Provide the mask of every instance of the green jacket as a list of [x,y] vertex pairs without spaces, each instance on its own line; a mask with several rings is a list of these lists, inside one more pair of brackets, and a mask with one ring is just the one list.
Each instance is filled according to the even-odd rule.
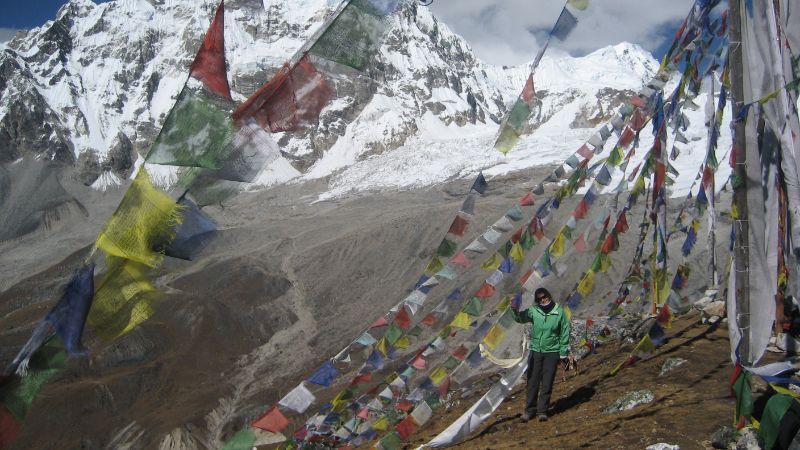
[[531,307],[520,312],[512,309],[515,321],[519,323],[532,323],[531,333],[529,347],[531,351],[538,352],[558,352],[562,358],[567,357],[570,352],[569,346],[570,336],[570,322],[560,304],[556,304],[550,312],[546,313],[537,305]]

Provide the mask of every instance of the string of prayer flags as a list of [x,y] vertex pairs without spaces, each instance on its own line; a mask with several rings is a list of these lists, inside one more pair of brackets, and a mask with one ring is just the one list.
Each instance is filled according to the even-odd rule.
[[173,228],[181,222],[181,207],[164,193],[153,186],[145,169],[142,167],[114,213],[98,236],[96,246],[111,255],[122,257],[153,267],[159,265],[164,255],[156,252],[152,249],[162,242],[170,240],[174,233]]
[[522,92],[517,99],[501,125],[498,136],[495,141],[494,148],[504,154],[506,154],[511,151],[518,141],[524,129],[533,107],[535,99],[535,92],[532,72],[527,79]]
[[44,320],[50,322],[54,328],[68,354],[73,355],[83,355],[87,353],[81,342],[81,338],[88,313],[91,306],[94,293],[94,273],[95,263],[84,264],[76,273],[67,285],[62,296],[58,302],[46,316]]
[[309,50],[310,54],[362,71],[380,48],[384,36],[389,26],[388,16],[394,12],[398,6],[399,0],[351,0]]
[[333,97],[333,90],[318,71],[308,57],[304,56],[292,66],[284,64],[272,78],[252,95],[233,112],[232,116],[234,121],[242,123],[252,120],[262,127],[274,133],[298,130],[301,127],[314,124],[318,121],[320,112]]
[[332,381],[339,376],[339,371],[333,367],[332,361],[326,361],[322,366],[306,380],[312,383],[325,387],[329,387]]
[[106,263],[108,270],[95,291],[93,303],[87,318],[88,323],[98,337],[107,342],[112,341],[128,332],[151,317],[154,313],[159,299],[159,293],[147,277],[148,267],[135,261],[110,256],[106,256]]

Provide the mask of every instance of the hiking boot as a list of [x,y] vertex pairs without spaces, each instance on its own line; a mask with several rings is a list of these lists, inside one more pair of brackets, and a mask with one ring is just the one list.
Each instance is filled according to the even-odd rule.
[[521,419],[523,422],[527,422],[531,420],[533,415],[526,412],[522,414]]
[[548,416],[547,415],[543,413],[540,413],[537,415],[538,421],[543,422],[548,420]]

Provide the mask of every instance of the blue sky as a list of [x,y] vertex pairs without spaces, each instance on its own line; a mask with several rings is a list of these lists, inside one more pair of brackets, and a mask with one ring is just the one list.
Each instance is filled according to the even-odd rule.
[[[532,59],[558,15],[564,3],[556,0],[435,0],[430,7],[439,19],[468,40],[479,57],[490,63],[512,65],[524,63]],[[579,25],[565,42],[553,42],[552,46],[575,55],[582,55],[605,46],[625,41],[639,44],[659,57],[664,53],[676,29],[691,7],[693,0],[592,0],[588,9],[578,13]],[[54,17],[64,0],[12,0],[5,3],[0,19],[0,42],[8,40],[16,30],[37,26]]]

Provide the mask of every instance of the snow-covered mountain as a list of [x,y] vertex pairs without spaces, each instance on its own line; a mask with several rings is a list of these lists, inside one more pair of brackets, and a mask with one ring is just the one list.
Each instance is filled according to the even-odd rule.
[[[658,67],[650,54],[634,44],[618,44],[577,59],[550,50],[537,71],[535,80],[539,101],[528,127],[537,131],[535,140],[526,140],[507,158],[490,149],[499,122],[523,86],[528,67],[495,67],[477,59],[468,44],[424,8],[411,1],[393,17],[394,24],[377,58],[360,77],[337,77],[334,82],[337,98],[323,111],[318,127],[298,133],[276,135],[285,156],[264,171],[256,183],[267,185],[295,178],[316,178],[331,175],[329,196],[357,189],[424,185],[487,168],[500,172],[561,160],[613,112],[627,94],[641,87]],[[145,154],[185,79],[188,69],[217,4],[209,0],[118,0],[97,5],[90,0],[72,0],[61,9],[54,20],[18,36],[0,49],[0,163],[7,164],[29,154],[78,166],[77,177],[85,184],[98,186],[128,175],[139,155]],[[317,30],[336,2],[328,0],[299,0],[292,2],[228,0],[225,33],[230,82],[236,99],[241,101],[254,91]]]

